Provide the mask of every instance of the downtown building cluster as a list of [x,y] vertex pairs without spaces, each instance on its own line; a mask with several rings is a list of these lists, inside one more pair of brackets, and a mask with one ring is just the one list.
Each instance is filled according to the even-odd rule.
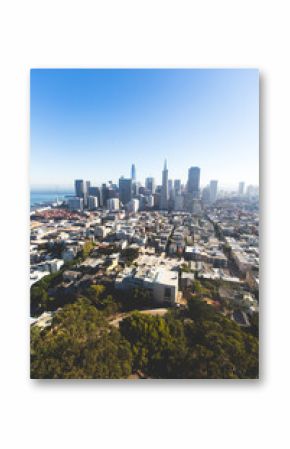
[[[195,281],[225,283],[226,287],[219,288],[213,307],[218,307],[227,303],[230,317],[242,326],[248,326],[248,317],[258,311],[259,267],[259,209],[258,190],[250,185],[246,191],[244,183],[240,183],[237,190],[228,196],[223,196],[218,190],[218,183],[214,180],[201,190],[200,183],[200,167],[191,167],[188,171],[188,179],[184,186],[179,179],[168,180],[168,168],[165,160],[161,185],[156,185],[153,177],[146,178],[144,187],[136,179],[136,169],[133,164],[130,178],[120,178],[118,185],[111,183],[96,187],[83,180],[75,180],[75,196],[69,197],[63,202],[36,209],[31,213],[31,232],[30,259],[31,263],[30,284],[34,284],[47,275],[60,272],[59,281],[49,292],[50,296],[68,298],[72,295],[79,295],[91,285],[104,284],[112,286],[118,292],[141,288],[150,292],[157,306],[168,307],[185,304],[187,292],[192,291]],[[86,257],[82,256],[84,248],[90,242],[93,248]],[[125,255],[134,251],[134,262],[128,263]],[[50,323],[51,315],[47,313],[40,322]]]
[[153,210],[176,211],[185,211],[195,213],[199,213],[204,205],[210,204],[216,201],[218,192],[218,181],[214,180],[210,181],[209,185],[201,190],[200,183],[200,167],[190,167],[188,171],[188,178],[186,184],[182,184],[181,179],[169,179],[166,159],[162,173],[162,185],[157,185],[153,177],[147,177],[144,185],[137,181],[136,174],[136,168],[134,164],[132,165],[130,178],[121,177],[116,185],[111,181],[98,187],[91,185],[90,181],[79,180],[75,180],[75,196],[68,199],[68,206],[70,210],[93,210],[100,208],[115,211],[122,209],[135,213],[139,211]]

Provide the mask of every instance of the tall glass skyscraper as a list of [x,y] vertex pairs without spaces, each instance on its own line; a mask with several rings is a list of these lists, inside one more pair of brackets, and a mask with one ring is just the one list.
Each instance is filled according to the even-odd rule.
[[132,164],[131,171],[131,177],[133,182],[137,181],[136,180],[136,169],[135,164]]
[[187,192],[193,194],[194,199],[195,198],[199,198],[200,194],[200,168],[198,167],[190,167],[188,173],[188,177]]
[[119,181],[119,198],[121,202],[125,205],[132,199],[132,179],[130,178],[120,178]]

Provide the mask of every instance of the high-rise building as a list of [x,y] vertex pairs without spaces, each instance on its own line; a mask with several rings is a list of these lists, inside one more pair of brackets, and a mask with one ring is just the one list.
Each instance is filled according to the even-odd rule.
[[240,196],[243,196],[244,194],[245,184],[244,182],[240,182],[239,185],[239,187],[238,192]]
[[210,190],[210,202],[215,202],[217,198],[217,193],[218,181],[216,180],[212,180],[211,179],[209,188]]
[[132,199],[132,179],[130,178],[123,178],[123,177],[119,179],[119,198],[121,202],[125,205]]
[[83,180],[75,180],[75,192],[76,196],[80,198],[84,198],[85,192],[85,184]]
[[98,187],[90,186],[89,190],[88,192],[89,196],[93,196],[97,198],[99,207],[100,206],[103,206],[102,197],[102,193],[100,188]]
[[68,200],[68,206],[69,210],[74,211],[82,211],[83,209],[83,198],[77,196],[75,197],[70,197]]
[[90,181],[79,180],[75,180],[75,192],[76,196],[83,199],[83,204],[85,208],[87,205],[87,201],[88,193],[90,186]]
[[151,192],[153,195],[155,192],[155,179],[152,177],[147,177],[145,181],[145,188]]
[[135,164],[132,164],[131,171],[131,177],[133,182],[137,181],[136,180],[136,169]]
[[168,208],[168,175],[167,162],[165,158],[164,168],[162,174],[162,187],[161,194],[160,209],[163,210],[167,210]]
[[175,180],[174,181],[174,193],[175,197],[176,195],[180,195],[181,193],[181,180],[177,179]]
[[210,188],[208,184],[207,186],[203,188],[202,193],[202,198],[203,204],[206,204],[210,202]]
[[98,200],[97,196],[88,196],[88,208],[89,210],[93,210],[97,208],[98,206]]
[[91,182],[90,181],[86,181],[85,184],[85,191],[87,195],[89,194],[89,190],[91,186]]
[[200,194],[200,168],[198,167],[191,167],[190,169],[189,167],[188,175],[187,192],[193,194],[193,198],[195,199],[199,198]]

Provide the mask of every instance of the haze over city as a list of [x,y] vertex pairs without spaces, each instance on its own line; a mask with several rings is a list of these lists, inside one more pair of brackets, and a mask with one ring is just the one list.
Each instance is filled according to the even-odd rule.
[[31,184],[33,188],[73,188],[73,180],[79,178],[90,179],[95,186],[112,179],[116,183],[121,176],[129,177],[131,162],[136,164],[138,181],[144,182],[146,177],[153,176],[160,185],[164,158],[168,159],[169,179],[180,179],[185,183],[189,166],[201,166],[201,185],[205,185],[212,179],[218,179],[220,187],[235,188],[240,180],[250,184],[258,184],[259,140],[259,75],[257,70],[115,70],[42,70],[31,70]]

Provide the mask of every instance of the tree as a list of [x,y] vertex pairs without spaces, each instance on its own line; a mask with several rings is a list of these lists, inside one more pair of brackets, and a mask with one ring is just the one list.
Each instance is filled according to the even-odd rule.
[[123,336],[130,342],[133,355],[133,369],[142,371],[151,377],[162,378],[172,378],[179,377],[178,375],[181,371],[176,369],[178,363],[182,357],[182,353],[185,349],[185,339],[182,324],[174,320],[166,321],[163,317],[146,315],[136,312],[120,323],[120,329]]
[[110,327],[101,312],[97,311],[95,307],[91,306],[87,300],[82,299],[73,304],[65,306],[62,310],[56,313],[53,319],[52,327],[41,331],[36,327],[32,327],[31,332],[31,378],[62,378],[66,379],[85,378],[127,378],[131,372],[132,356],[129,343],[123,338],[118,330]]
[[126,248],[121,251],[121,258],[124,259],[127,265],[131,265],[133,262],[138,256],[139,252],[138,248]]
[[94,247],[95,246],[93,242],[89,240],[87,240],[84,244],[83,248],[82,249],[82,255],[83,259],[87,258],[91,252]]

